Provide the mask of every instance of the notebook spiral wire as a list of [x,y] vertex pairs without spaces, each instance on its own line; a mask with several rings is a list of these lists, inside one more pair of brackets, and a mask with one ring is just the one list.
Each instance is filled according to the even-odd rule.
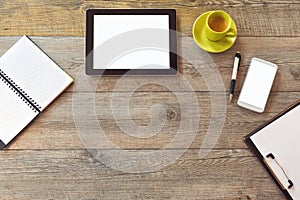
[[0,80],[6,84],[23,102],[27,104],[30,108],[31,109],[35,112],[39,113],[41,109],[41,106],[40,106],[21,88],[2,70],[0,68]]

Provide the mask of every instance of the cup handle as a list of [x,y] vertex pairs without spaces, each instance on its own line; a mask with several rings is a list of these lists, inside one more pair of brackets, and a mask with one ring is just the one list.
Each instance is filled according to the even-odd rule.
[[233,28],[230,28],[228,32],[227,31],[226,36],[231,37],[236,37],[237,33],[236,32]]

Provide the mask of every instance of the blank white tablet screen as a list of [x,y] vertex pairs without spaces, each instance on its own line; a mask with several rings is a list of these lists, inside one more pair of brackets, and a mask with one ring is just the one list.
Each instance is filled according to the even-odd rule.
[[[93,68],[96,69],[170,69],[170,49],[169,26],[169,15],[94,15],[94,43]],[[155,34],[147,34],[138,36],[148,41],[159,40],[159,48],[144,47],[132,49],[117,56],[104,66],[102,59],[106,57],[105,53],[111,53],[102,49],[101,52],[101,56],[97,48],[102,48],[108,47],[102,44],[114,44],[114,39],[122,34],[137,30],[141,30],[143,29],[146,31],[151,29],[164,30],[166,31],[159,31],[159,37]],[[117,45],[126,45],[130,44],[130,41],[125,41]]]

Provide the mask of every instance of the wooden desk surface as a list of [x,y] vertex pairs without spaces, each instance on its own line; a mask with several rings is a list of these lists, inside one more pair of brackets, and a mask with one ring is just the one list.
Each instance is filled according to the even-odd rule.
[[[201,105],[201,126],[191,145],[184,154],[167,167],[153,172],[133,174],[112,169],[98,161],[85,149],[76,130],[72,109],[72,95],[76,92],[84,96],[90,91],[74,91],[74,85],[64,93],[28,127],[19,136],[8,148],[0,152],[0,199],[183,199],[284,199],[283,195],[265,170],[243,142],[243,137],[300,98],[300,2],[296,0],[245,0],[211,1],[167,0],[162,2],[153,0],[131,1],[120,0],[112,1],[66,0],[62,1],[56,0],[49,1],[43,0],[0,0],[0,52],[1,56],[21,35],[27,34],[60,65],[75,78],[84,64],[85,8],[175,8],[177,12],[179,31],[190,37],[193,22],[202,13],[209,10],[222,9],[228,12],[236,22],[239,34],[236,44],[229,50],[224,53],[211,55],[222,77],[227,91],[230,81],[233,54],[239,49],[243,56],[233,104],[227,103],[225,123],[221,134],[216,144],[206,157],[200,159],[198,153],[208,128],[212,106],[210,100],[210,95],[221,91],[208,91],[202,76],[187,62],[181,59],[179,64],[181,73],[191,84]],[[180,122],[180,108],[173,93],[166,88],[153,85],[146,85],[132,96],[131,103],[138,106],[131,110],[132,119],[139,125],[149,124],[149,107],[154,103],[162,103],[168,112],[165,130],[150,139],[138,139],[123,133],[117,126],[108,108],[117,78],[104,78],[97,88],[95,102],[102,120],[101,124],[112,142],[123,149],[146,151],[157,150],[168,144],[174,136],[173,130]],[[235,104],[250,61],[253,56],[271,61],[279,65],[279,70],[265,112],[260,115],[239,107]],[[196,59],[198,51],[190,52]],[[152,165],[146,161],[145,165]]]

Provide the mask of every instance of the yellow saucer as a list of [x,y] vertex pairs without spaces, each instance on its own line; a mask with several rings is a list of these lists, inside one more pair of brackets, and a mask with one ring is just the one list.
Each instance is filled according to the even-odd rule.
[[193,29],[192,29],[194,41],[204,50],[208,52],[215,53],[219,53],[224,51],[232,47],[236,40],[237,36],[237,30],[235,22],[232,19],[232,27],[231,27],[236,34],[234,35],[236,36],[227,36],[224,38],[218,41],[214,42],[209,40],[206,36],[204,32],[205,27],[206,19],[210,11],[204,13],[196,19],[193,25]]

